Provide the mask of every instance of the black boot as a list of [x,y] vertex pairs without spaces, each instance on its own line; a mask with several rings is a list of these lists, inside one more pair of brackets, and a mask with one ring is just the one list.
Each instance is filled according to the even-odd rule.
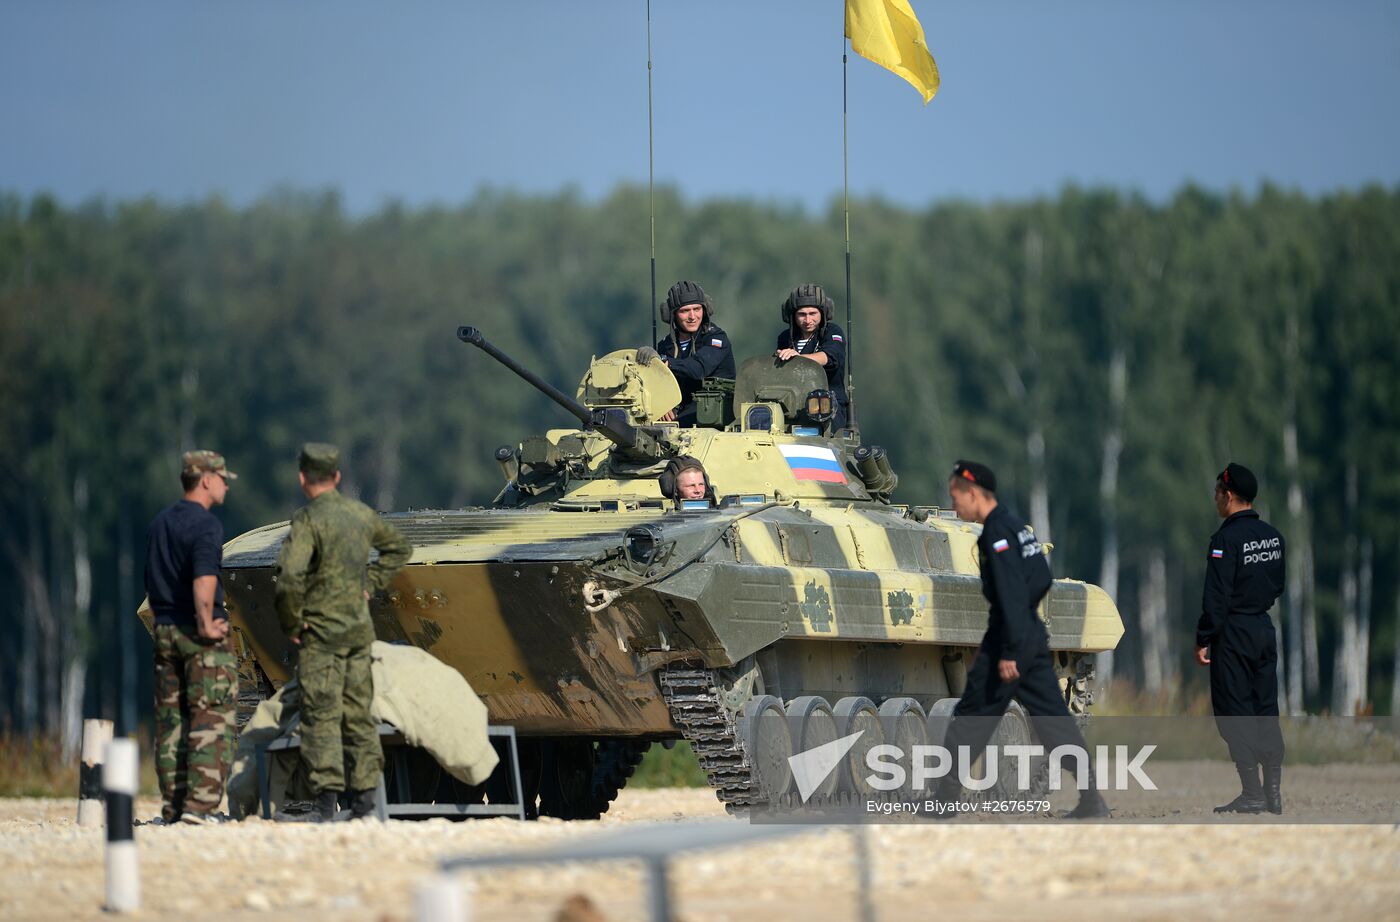
[[931,819],[938,820],[952,819],[957,816],[956,804],[960,801],[963,791],[961,784],[954,775],[943,776],[933,790],[929,801],[937,805],[928,815]]
[[1215,813],[1230,813],[1257,814],[1265,811],[1264,791],[1259,779],[1257,765],[1244,766],[1236,764],[1242,787],[1242,793],[1232,801],[1214,808]]
[[334,822],[338,811],[338,802],[339,792],[327,790],[318,794],[311,810],[305,812],[291,813],[284,811],[280,811],[274,815],[273,820],[280,822],[302,822],[313,823]]
[[1078,803],[1075,808],[1063,814],[1063,818],[1070,819],[1083,819],[1106,818],[1112,817],[1111,811],[1099,792],[1091,783],[1090,787],[1081,793]]
[[1281,815],[1283,811],[1281,796],[1281,764],[1265,764],[1263,768],[1264,784],[1264,798],[1267,811],[1276,815]]
[[372,789],[363,790],[350,792],[351,802],[351,819],[356,820],[370,818],[378,818],[378,812],[376,800],[376,791]]
[[339,791],[323,791],[318,794],[312,816],[317,818],[313,822],[333,822],[336,818],[339,807],[338,801]]

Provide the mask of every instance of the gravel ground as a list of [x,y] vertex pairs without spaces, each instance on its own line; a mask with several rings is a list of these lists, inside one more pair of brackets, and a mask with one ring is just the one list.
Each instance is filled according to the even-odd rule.
[[[1293,825],[1264,816],[1245,824],[1072,824],[1043,821],[1011,825],[977,823],[880,825],[865,829],[875,856],[872,894],[881,919],[920,918],[951,912],[959,919],[1003,919],[1024,914],[1152,919],[1400,919],[1400,833],[1394,825]],[[138,827],[144,916],[247,919],[268,914],[351,920],[411,919],[411,891],[441,857],[541,846],[645,821],[674,822],[725,815],[709,790],[627,790],[601,823],[517,822],[505,819],[290,826],[253,821],[214,828]],[[858,892],[851,831],[838,829],[679,860],[672,875],[683,920],[855,919]],[[76,828],[74,800],[0,800],[0,919],[98,918],[103,894],[102,830]],[[609,920],[643,918],[643,879],[637,866],[574,866],[465,876],[476,920],[548,920],[572,894],[585,893]],[[1210,805],[1232,796],[1228,765],[1184,765],[1173,769],[1179,779],[1196,779],[1199,798],[1169,802],[1118,797],[1118,816],[1205,817]],[[1290,770],[1284,790],[1298,817],[1346,802],[1326,768]],[[1368,774],[1380,794],[1400,792],[1394,768]],[[157,814],[157,802],[140,800],[138,817]]]

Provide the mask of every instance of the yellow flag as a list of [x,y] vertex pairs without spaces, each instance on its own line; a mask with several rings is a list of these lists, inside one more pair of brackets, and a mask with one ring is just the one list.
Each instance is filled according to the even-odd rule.
[[936,63],[927,48],[923,30],[907,0],[846,0],[845,33],[850,40],[854,51],[906,80],[920,92],[926,104],[933,99],[941,83]]

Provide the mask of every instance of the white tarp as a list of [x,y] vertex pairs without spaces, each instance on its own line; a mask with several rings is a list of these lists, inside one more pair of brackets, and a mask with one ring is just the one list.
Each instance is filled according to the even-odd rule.
[[[487,710],[460,673],[416,647],[375,642],[371,649],[374,695],[370,713],[377,721],[389,723],[398,729],[408,743],[426,749],[449,774],[467,784],[483,783],[499,761],[487,735]],[[273,697],[262,703],[241,733],[227,788],[229,809],[236,817],[256,814],[258,797],[256,747],[294,731],[298,723],[299,685],[293,678]],[[312,799],[294,750],[268,754],[270,793],[274,811],[287,801]]]

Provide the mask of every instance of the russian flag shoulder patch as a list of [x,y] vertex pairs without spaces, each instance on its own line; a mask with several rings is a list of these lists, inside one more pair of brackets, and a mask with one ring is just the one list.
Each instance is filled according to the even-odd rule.
[[722,339],[712,338],[710,341],[711,345],[715,347],[722,347],[724,343]]
[[1223,549],[1211,549],[1211,557],[1214,559],[1223,559]]
[[843,342],[843,337],[838,334],[832,334],[830,338],[837,342]]
[[1000,553],[1008,550],[1009,546],[1007,539],[1000,539],[993,543],[992,548],[995,553]]

